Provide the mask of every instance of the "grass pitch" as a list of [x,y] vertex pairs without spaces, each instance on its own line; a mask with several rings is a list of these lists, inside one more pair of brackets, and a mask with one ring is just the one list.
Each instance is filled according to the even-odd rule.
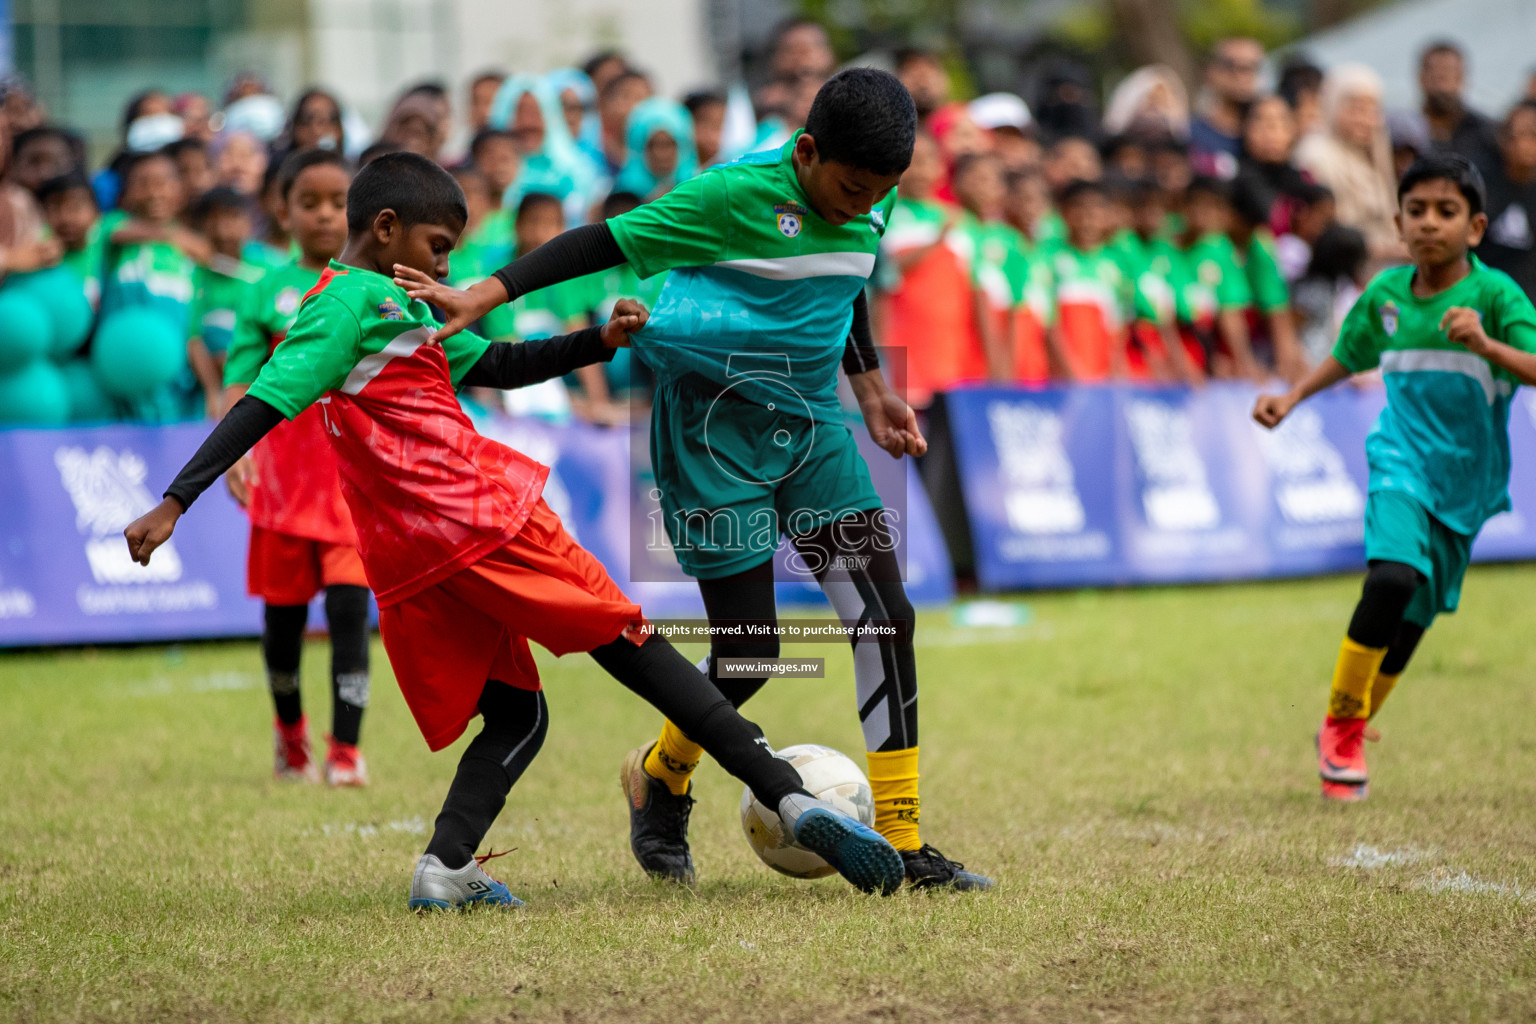
[[[379,652],[364,742],[375,784],[365,792],[279,785],[270,780],[269,709],[255,643],[0,657],[0,1021],[932,1021],[1516,1021],[1536,1018],[1536,663],[1528,612],[1536,567],[1474,570],[1461,613],[1437,625],[1379,721],[1386,740],[1372,750],[1373,798],[1362,806],[1321,804],[1311,748],[1338,639],[1358,593],[1358,579],[1033,597],[1028,626],[966,629],[936,609],[919,624],[926,837],[1001,883],[994,894],[861,897],[835,878],[809,884],[774,876],[751,856],[736,821],[739,786],[710,764],[698,776],[693,838],[702,884],[693,892],[646,882],[630,858],[616,771],[623,752],[654,734],[658,718],[584,658],[544,659],[552,720],[547,745],[488,839],[517,851],[491,865],[529,909],[418,918],[404,908],[411,870],[456,763],[456,753],[427,754]],[[828,656],[828,680],[780,682],[749,706],[772,740],[860,749],[847,653],[819,645],[785,653]],[[306,703],[321,734],[328,719],[323,642],[306,650]]]

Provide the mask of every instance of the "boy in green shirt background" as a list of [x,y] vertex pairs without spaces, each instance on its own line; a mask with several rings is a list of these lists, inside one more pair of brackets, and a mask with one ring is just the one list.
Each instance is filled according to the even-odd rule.
[[1207,370],[1216,377],[1245,377],[1263,382],[1266,375],[1253,357],[1246,316],[1253,297],[1227,232],[1232,214],[1228,184],[1213,178],[1196,177],[1185,192],[1184,226],[1176,241],[1182,259],[1175,280],[1180,301],[1179,316],[1185,337],[1193,337],[1205,351]]
[[215,419],[219,414],[223,385],[223,367],[235,327],[236,313],[249,286],[261,277],[262,270],[241,260],[253,226],[245,200],[231,188],[219,187],[206,192],[194,203],[190,224],[206,238],[212,250],[208,263],[197,267],[194,276],[194,295],[189,319],[188,359],[204,393],[207,416]]
[[1369,285],[1347,317],[1333,353],[1287,394],[1260,397],[1253,417],[1268,429],[1279,425],[1298,403],[1356,373],[1382,368],[1388,402],[1366,442],[1370,478],[1365,520],[1367,579],[1336,660],[1327,714],[1316,739],[1323,796],[1344,802],[1366,799],[1368,780],[1363,745],[1368,722],[1392,691],[1423,635],[1438,614],[1455,611],[1474,538],[1487,518],[1510,508],[1508,415],[1515,386],[1536,380],[1536,310],[1512,279],[1468,254],[1486,231],[1485,188],[1476,167],[1458,154],[1434,154],[1416,161],[1399,183],[1397,224],[1414,263],[1382,272]]

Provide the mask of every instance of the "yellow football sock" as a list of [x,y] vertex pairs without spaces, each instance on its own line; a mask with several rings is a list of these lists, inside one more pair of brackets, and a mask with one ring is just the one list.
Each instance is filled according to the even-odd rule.
[[918,850],[922,845],[919,833],[920,802],[919,791],[918,747],[885,752],[867,752],[869,775],[876,811],[875,828],[898,850]]
[[686,737],[669,719],[664,724],[658,740],[647,755],[644,765],[646,773],[665,783],[672,794],[679,796],[687,794],[691,775],[697,767],[704,749]]
[[1371,707],[1371,695],[1373,683],[1378,674],[1379,667],[1386,654],[1386,648],[1368,648],[1346,637],[1342,642],[1333,676],[1328,712],[1329,717],[1339,719],[1368,717]]
[[1378,672],[1372,685],[1368,717],[1373,718],[1380,708],[1399,680],[1401,673],[1390,675]]

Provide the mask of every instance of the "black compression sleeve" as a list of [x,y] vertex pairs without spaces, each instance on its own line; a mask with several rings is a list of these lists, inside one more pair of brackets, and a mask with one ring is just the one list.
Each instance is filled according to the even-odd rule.
[[862,289],[855,298],[853,306],[853,319],[842,362],[845,374],[849,376],[879,368],[879,362],[871,332],[867,295]]
[[165,496],[174,498],[186,509],[210,486],[268,433],[283,421],[284,417],[276,408],[258,398],[246,394],[218,424],[165,492]]
[[494,275],[505,287],[510,301],[529,293],[570,279],[598,272],[624,264],[627,260],[606,223],[597,223],[569,230],[496,271]]
[[599,362],[611,361],[616,350],[607,348],[602,341],[600,327],[591,327],[570,334],[516,343],[493,342],[460,381],[460,386],[476,386],[503,389],[514,389],[562,376],[577,368]]

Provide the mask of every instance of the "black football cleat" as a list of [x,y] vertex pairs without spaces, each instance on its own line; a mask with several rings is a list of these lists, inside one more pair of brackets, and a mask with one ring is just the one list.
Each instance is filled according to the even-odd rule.
[[692,886],[695,874],[687,839],[688,820],[695,801],[689,794],[674,796],[665,783],[645,772],[644,763],[653,743],[630,751],[625,757],[621,773],[621,784],[629,804],[631,849],[641,867],[651,876]]
[[961,891],[986,891],[994,886],[993,880],[986,876],[965,870],[963,864],[947,858],[930,844],[925,844],[917,850],[899,851],[905,867],[907,885],[914,889],[937,888],[949,888]]

